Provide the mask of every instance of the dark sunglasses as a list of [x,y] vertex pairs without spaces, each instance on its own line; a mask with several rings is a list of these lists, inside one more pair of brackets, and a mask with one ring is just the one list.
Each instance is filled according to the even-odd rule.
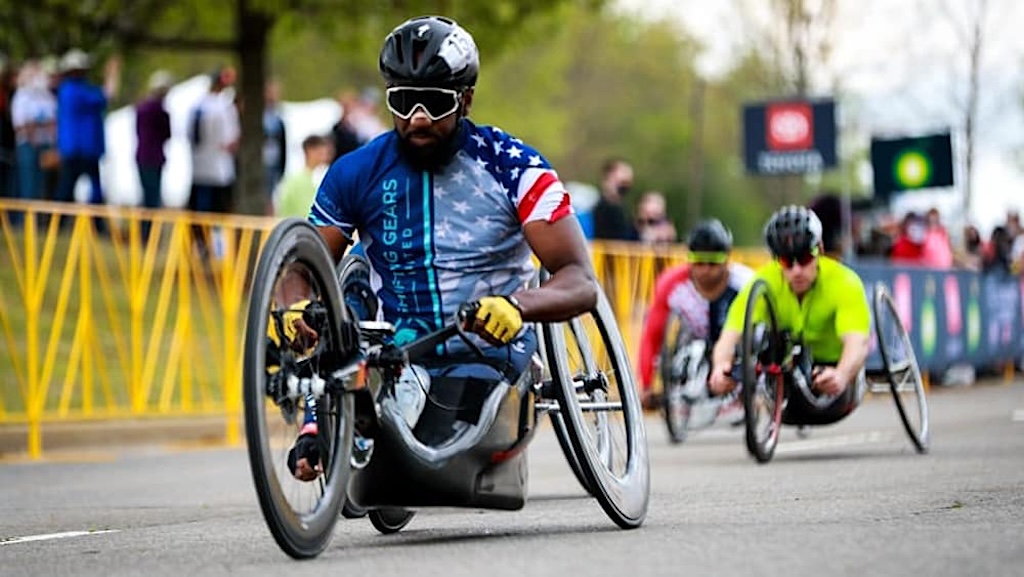
[[817,246],[810,251],[796,255],[778,256],[777,259],[782,267],[788,270],[798,263],[801,267],[805,267],[811,264],[819,254]]
[[393,87],[386,90],[386,103],[390,112],[402,120],[408,120],[413,114],[417,108],[421,107],[432,121],[437,121],[455,112],[459,107],[462,95],[457,91],[449,89],[429,87]]

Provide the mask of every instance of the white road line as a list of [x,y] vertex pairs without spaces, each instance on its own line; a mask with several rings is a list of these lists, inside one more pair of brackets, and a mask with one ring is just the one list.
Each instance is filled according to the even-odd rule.
[[72,531],[47,534],[33,535],[20,537],[0,538],[0,545],[50,540],[68,538],[89,535],[95,535],[118,532],[118,530],[96,530],[94,531]]
[[1024,409],[1017,409],[1012,412],[1011,421],[1016,422],[1024,422]]
[[817,450],[824,448],[830,448],[881,443],[888,442],[894,438],[894,434],[877,431],[870,431],[872,432],[845,435],[816,439],[789,441],[778,445],[775,453],[793,453]]

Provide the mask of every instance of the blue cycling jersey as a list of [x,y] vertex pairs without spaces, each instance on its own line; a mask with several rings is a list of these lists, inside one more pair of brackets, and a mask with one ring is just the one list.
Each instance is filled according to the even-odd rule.
[[522,226],[537,219],[552,222],[573,214],[566,190],[547,160],[531,147],[495,127],[479,126],[464,118],[457,134],[457,151],[449,165],[435,171],[420,171],[407,164],[399,150],[399,135],[393,130],[338,159],[330,168],[319,189],[309,217],[318,226],[336,226],[351,240],[357,232],[371,266],[371,284],[380,299],[382,318],[396,325],[396,340],[402,343],[440,327],[454,315],[461,304],[490,295],[510,294],[526,285],[535,271]]

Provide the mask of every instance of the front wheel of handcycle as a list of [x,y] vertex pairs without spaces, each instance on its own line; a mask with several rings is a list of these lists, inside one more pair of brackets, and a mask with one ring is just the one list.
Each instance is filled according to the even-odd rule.
[[741,381],[744,410],[745,436],[748,452],[759,463],[766,463],[771,460],[778,442],[784,398],[784,379],[779,363],[782,357],[780,349],[782,345],[779,333],[775,308],[766,283],[758,278],[751,287],[745,309],[741,348]]
[[673,444],[680,444],[686,440],[692,407],[692,402],[683,395],[687,384],[687,374],[679,359],[680,355],[686,355],[686,349],[693,340],[693,334],[682,317],[677,314],[672,314],[667,325],[667,335],[660,358],[660,368],[662,387],[662,409],[670,440]]
[[878,283],[875,287],[873,300],[875,331],[887,379],[896,407],[908,436],[918,453],[927,453],[930,442],[929,415],[923,381],[910,337],[900,318],[894,301],[883,283]]
[[597,287],[598,301],[594,310],[562,323],[544,323],[543,340],[558,399],[560,415],[580,468],[587,482],[587,487],[609,517],[621,528],[635,528],[641,525],[646,515],[649,499],[650,477],[646,437],[638,393],[627,353],[609,302],[602,289]]
[[[343,338],[342,325],[349,320],[342,303],[331,257],[316,228],[301,219],[288,219],[275,226],[261,253],[253,281],[248,311],[243,367],[245,428],[251,472],[264,519],[278,545],[293,558],[309,558],[318,555],[327,545],[345,499],[350,470],[349,462],[353,435],[353,402],[351,395],[326,385],[340,362],[354,352],[355,343]],[[313,482],[299,482],[290,473],[287,456],[304,423],[314,417],[318,425],[317,444],[322,472]],[[296,314],[320,335],[315,345],[302,351],[289,345]],[[299,302],[305,305],[299,314],[295,304],[277,302],[290,292],[284,285],[294,282],[298,274],[310,285]]]
[[402,529],[411,521],[416,512],[400,508],[383,508],[369,511],[368,516],[373,526],[382,534],[391,534],[399,532]]

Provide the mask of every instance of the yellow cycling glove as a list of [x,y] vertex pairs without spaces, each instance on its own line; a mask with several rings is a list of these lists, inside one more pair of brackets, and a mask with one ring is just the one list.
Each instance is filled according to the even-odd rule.
[[477,309],[474,316],[473,330],[490,343],[497,345],[507,344],[518,336],[523,327],[522,314],[517,302],[512,297],[498,296],[489,296],[479,300]]
[[[302,319],[303,312],[312,302],[307,299],[294,303],[282,313],[282,323],[286,341],[290,344],[293,343],[297,335],[296,323]],[[272,317],[268,323],[267,336],[278,347],[282,346],[281,340],[278,331],[277,323]]]

